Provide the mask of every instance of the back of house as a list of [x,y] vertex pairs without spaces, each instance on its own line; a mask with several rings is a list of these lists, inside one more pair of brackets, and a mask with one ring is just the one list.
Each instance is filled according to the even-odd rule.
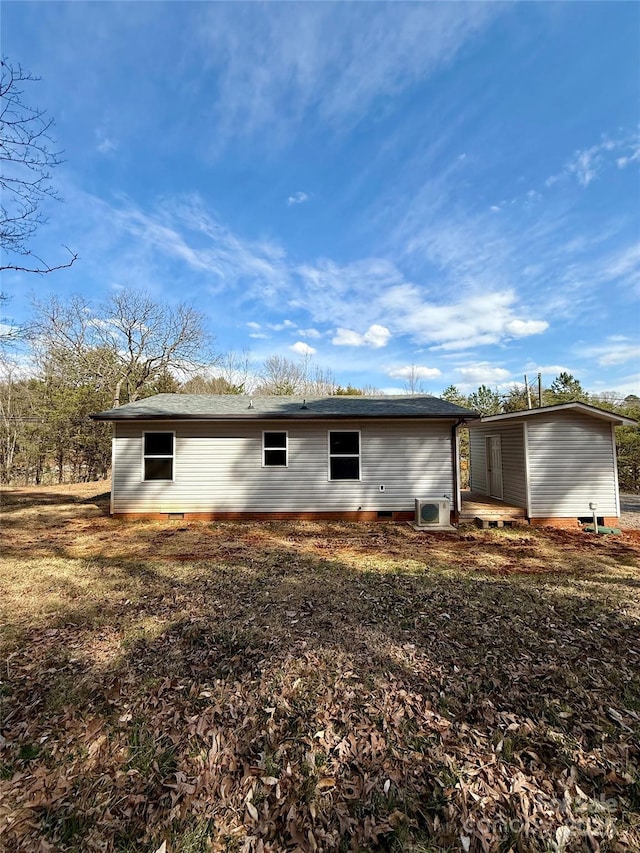
[[162,394],[93,415],[93,419],[113,422],[112,513],[119,516],[195,517],[217,519],[244,517],[384,519],[413,519],[415,499],[441,498],[449,501],[453,514],[459,506],[457,427],[477,415],[471,411],[428,395],[400,397],[331,396],[318,398]]

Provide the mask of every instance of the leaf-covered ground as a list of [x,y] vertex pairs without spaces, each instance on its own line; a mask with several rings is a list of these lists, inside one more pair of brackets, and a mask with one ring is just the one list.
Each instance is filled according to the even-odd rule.
[[422,534],[393,524],[117,522],[108,518],[94,487],[4,492],[0,586],[2,661],[0,763],[0,848],[10,851],[156,851],[165,842],[167,851],[619,851],[640,850],[640,540],[631,533],[616,537],[524,529]]

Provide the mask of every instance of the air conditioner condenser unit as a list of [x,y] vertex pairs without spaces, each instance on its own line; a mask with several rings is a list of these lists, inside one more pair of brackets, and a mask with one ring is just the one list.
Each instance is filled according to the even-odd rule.
[[415,526],[422,528],[450,528],[450,500],[444,497],[440,498],[415,498]]

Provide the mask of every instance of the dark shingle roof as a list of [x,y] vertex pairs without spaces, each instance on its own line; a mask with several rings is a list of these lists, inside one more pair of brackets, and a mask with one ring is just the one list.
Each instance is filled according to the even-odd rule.
[[576,411],[583,414],[611,422],[617,425],[635,425],[637,421],[627,416],[578,401],[572,401],[564,403],[555,404],[532,409],[481,417],[479,421],[473,424],[474,427],[482,426],[487,423],[506,421],[516,422],[524,418],[533,419],[567,411]]
[[277,418],[300,419],[329,418],[469,418],[478,417],[477,413],[432,396],[332,396],[320,397],[284,396],[252,397],[243,395],[169,394],[161,394],[92,415],[92,419],[104,421],[138,420],[221,419],[264,419]]

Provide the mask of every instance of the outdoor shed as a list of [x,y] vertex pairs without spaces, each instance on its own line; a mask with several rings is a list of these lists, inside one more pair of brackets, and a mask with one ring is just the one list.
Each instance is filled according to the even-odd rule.
[[469,424],[470,444],[470,487],[472,495],[481,495],[522,509],[532,525],[578,526],[579,520],[591,520],[595,511],[605,525],[618,524],[620,512],[616,455],[615,426],[635,423],[629,418],[579,402],[570,402],[524,411],[484,417]]
[[91,416],[96,420],[114,422],[111,513],[118,516],[195,517],[217,519],[244,517],[383,519],[413,519],[415,498],[448,497],[454,518],[459,506],[457,427],[478,414],[437,398],[429,396],[388,397],[334,396],[319,398],[161,394]]

